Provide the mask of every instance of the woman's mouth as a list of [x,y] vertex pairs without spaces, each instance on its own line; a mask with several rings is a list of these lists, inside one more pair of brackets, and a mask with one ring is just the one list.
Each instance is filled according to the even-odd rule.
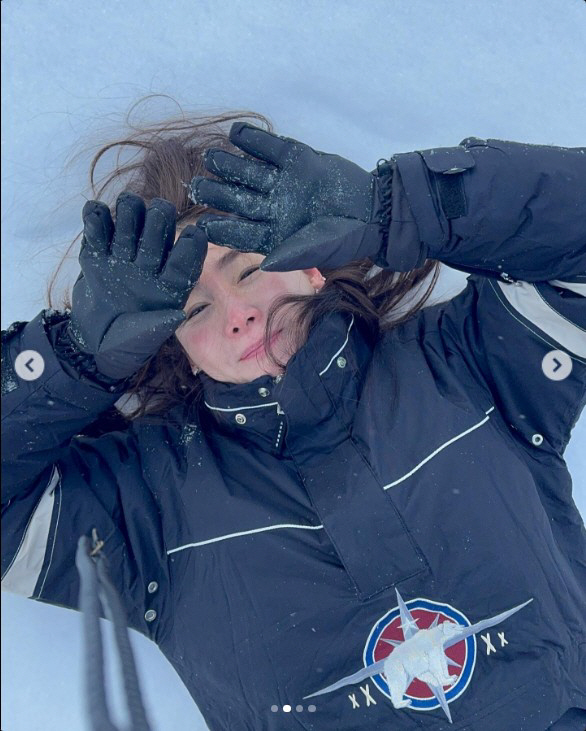
[[[263,355],[266,353],[265,349],[263,345],[264,341],[264,338],[258,341],[244,351],[239,360],[242,361],[249,360],[249,359]],[[271,347],[272,346],[282,331],[281,329],[271,337],[269,342]]]

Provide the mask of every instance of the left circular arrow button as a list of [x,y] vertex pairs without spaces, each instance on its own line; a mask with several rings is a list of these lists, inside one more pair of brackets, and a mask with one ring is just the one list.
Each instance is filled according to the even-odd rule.
[[42,374],[45,367],[45,363],[43,358],[37,351],[31,350],[25,350],[16,357],[14,364],[14,368],[18,376],[24,380],[31,381],[38,379]]

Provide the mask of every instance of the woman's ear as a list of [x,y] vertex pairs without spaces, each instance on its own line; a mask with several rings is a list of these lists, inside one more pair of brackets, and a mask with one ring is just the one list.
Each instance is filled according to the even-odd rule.
[[316,292],[320,290],[324,285],[326,280],[318,269],[314,267],[310,269],[303,269],[304,273],[308,276],[311,286],[315,289]]
[[193,374],[196,375],[200,371],[199,367],[195,364],[190,356],[184,347],[177,335],[178,328],[175,332],[175,336],[180,347],[183,351],[184,356],[188,360],[189,366]]

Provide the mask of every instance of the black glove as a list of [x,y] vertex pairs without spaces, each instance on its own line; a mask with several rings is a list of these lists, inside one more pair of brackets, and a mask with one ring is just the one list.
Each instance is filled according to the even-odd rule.
[[94,358],[97,371],[111,379],[124,379],[134,374],[177,328],[186,317],[182,309],[201,272],[207,251],[206,235],[194,225],[187,226],[174,246],[176,213],[172,204],[162,199],[154,199],[147,209],[141,198],[125,191],[117,199],[115,227],[108,206],[98,201],[88,201],[83,210],[84,232],[79,260],[82,271],[73,288],[69,334],[79,349]]
[[261,270],[287,271],[315,266],[336,267],[368,257],[381,266],[385,266],[386,236],[390,219],[390,202],[391,164],[386,164],[373,174],[341,157],[316,151],[300,142],[272,134],[246,123],[234,123],[230,132],[230,142],[256,159],[237,156],[218,149],[208,149],[205,159],[206,169],[228,182],[220,182],[196,175],[191,182],[191,196],[193,200],[242,217],[203,216],[197,224],[205,229],[209,241],[234,248],[266,254]]

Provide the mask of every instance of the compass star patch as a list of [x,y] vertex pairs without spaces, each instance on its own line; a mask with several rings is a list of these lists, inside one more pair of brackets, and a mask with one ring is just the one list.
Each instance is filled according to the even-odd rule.
[[363,656],[365,667],[327,687],[305,697],[310,698],[331,692],[345,686],[358,683],[366,678],[371,678],[378,689],[392,701],[393,707],[424,711],[441,707],[451,723],[449,704],[463,693],[471,679],[476,661],[476,643],[475,634],[502,622],[531,602],[531,599],[497,615],[472,624],[464,614],[450,605],[422,598],[416,598],[405,603],[396,589],[398,605],[382,617],[373,627],[366,643]]

